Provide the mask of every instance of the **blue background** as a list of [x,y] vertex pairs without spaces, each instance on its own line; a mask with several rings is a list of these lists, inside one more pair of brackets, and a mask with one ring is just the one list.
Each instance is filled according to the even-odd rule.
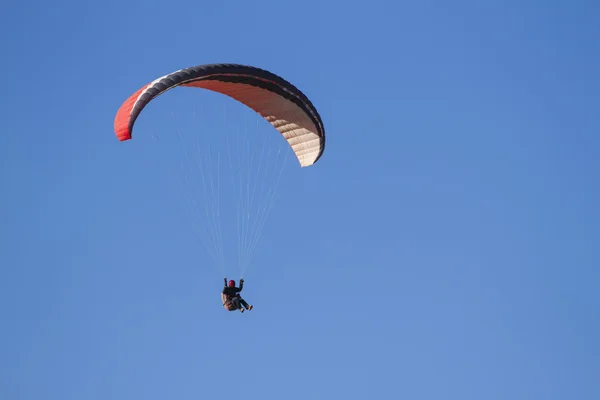
[[[592,1],[320,2],[245,1],[169,3],[151,1],[68,2],[3,2],[0,28],[3,86],[0,113],[0,399],[209,399],[227,396],[248,399],[539,399],[600,399],[599,255],[600,251],[599,131],[600,3]],[[113,133],[113,118],[122,101],[145,83],[179,68],[214,62],[235,62],[263,67],[288,79],[308,95],[321,113],[328,136],[325,154],[315,166],[294,174],[270,218],[246,278],[244,294],[256,307],[243,315],[225,312],[217,301],[222,280],[166,194],[141,140],[119,143]]]

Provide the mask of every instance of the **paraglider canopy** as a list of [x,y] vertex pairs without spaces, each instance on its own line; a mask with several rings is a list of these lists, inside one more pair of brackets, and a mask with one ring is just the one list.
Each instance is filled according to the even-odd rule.
[[322,121],[317,111],[309,99],[293,85],[282,78],[265,70],[249,66],[234,64],[206,64],[179,70],[154,80],[141,88],[126,100],[118,111],[114,123],[114,127],[117,138],[122,141],[131,139],[135,121],[148,103],[161,94],[178,86],[201,88],[224,94],[248,106],[268,121],[286,140],[293,150],[302,167],[310,166],[320,158],[324,150],[325,142],[325,134]]

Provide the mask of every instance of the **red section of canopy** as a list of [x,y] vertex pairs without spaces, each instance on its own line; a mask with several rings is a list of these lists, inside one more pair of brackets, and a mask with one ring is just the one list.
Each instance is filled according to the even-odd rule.
[[150,84],[147,84],[136,92],[124,102],[117,112],[114,123],[114,127],[115,133],[117,137],[120,141],[123,141],[131,139],[131,114],[134,106],[136,102],[140,96],[143,92]]

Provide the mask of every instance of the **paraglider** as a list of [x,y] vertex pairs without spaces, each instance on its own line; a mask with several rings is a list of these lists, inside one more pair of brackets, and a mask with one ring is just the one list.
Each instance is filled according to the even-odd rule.
[[224,308],[229,311],[234,311],[239,309],[242,314],[245,310],[245,309],[249,311],[253,309],[253,306],[248,304],[241,296],[239,293],[243,290],[244,278],[240,279],[240,286],[238,287],[235,286],[235,281],[231,279],[228,283],[226,278],[224,278],[224,287],[221,294],[221,299],[223,303]]
[[[313,165],[321,158],[325,147],[325,130],[320,115],[308,97],[288,81],[268,71],[250,66],[235,64],[207,64],[181,69],[158,78],[140,88],[122,103],[114,119],[114,132],[121,142],[131,140],[136,121],[148,104],[163,93],[178,87],[197,88],[219,93],[237,101],[255,112],[272,126],[285,139],[302,168]],[[273,186],[265,185],[265,190],[256,190],[257,185],[246,182],[234,186],[234,194],[245,200],[228,202],[237,206],[238,226],[238,261],[242,275],[248,265],[266,218],[275,198],[281,172],[272,173],[267,168],[267,156],[276,153],[270,151],[252,153],[247,159],[260,163],[263,159],[265,167],[260,166],[254,170],[244,162],[240,162],[241,168],[232,175],[244,179],[252,177],[271,179]],[[204,188],[208,191],[206,214],[196,213],[196,225],[205,228],[218,227],[213,230],[207,228],[208,243],[213,246],[214,254],[210,254],[218,266],[224,269],[223,247],[221,243],[220,218],[224,213],[220,211],[221,187],[218,176],[216,190],[212,185]],[[239,294],[243,287],[244,280],[240,278],[239,287],[235,287],[235,281],[226,281],[221,294],[223,305],[229,311],[238,310],[242,312],[253,309]],[[194,176],[190,179],[186,176],[184,181],[186,185],[195,180],[204,182],[204,175],[198,179]],[[189,201],[196,206],[197,197]],[[245,210],[252,206],[256,207],[256,211]],[[205,214],[208,222],[199,218]],[[215,169],[219,173],[219,163]],[[197,161],[196,166],[204,165]],[[221,160],[217,154],[217,163]],[[249,171],[240,171],[245,167]]]

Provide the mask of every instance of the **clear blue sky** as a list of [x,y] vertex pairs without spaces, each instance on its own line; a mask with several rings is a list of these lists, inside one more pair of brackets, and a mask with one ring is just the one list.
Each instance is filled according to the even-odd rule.
[[[354,399],[600,399],[600,189],[600,78],[600,4],[595,1],[318,2],[246,1],[206,2],[105,1],[92,3],[71,1],[2,3],[0,37],[4,83],[0,113],[0,398],[8,400],[183,399]],[[322,115],[328,136],[325,155],[313,168],[292,170],[260,241],[242,293],[256,308],[242,315],[224,311],[217,298],[223,279],[176,210],[151,162],[156,150],[144,152],[150,133],[140,129],[132,142],[119,143],[113,132],[113,118],[122,101],[142,85],[168,72],[193,65],[222,62],[242,63],[266,68],[290,80],[310,97]]]

